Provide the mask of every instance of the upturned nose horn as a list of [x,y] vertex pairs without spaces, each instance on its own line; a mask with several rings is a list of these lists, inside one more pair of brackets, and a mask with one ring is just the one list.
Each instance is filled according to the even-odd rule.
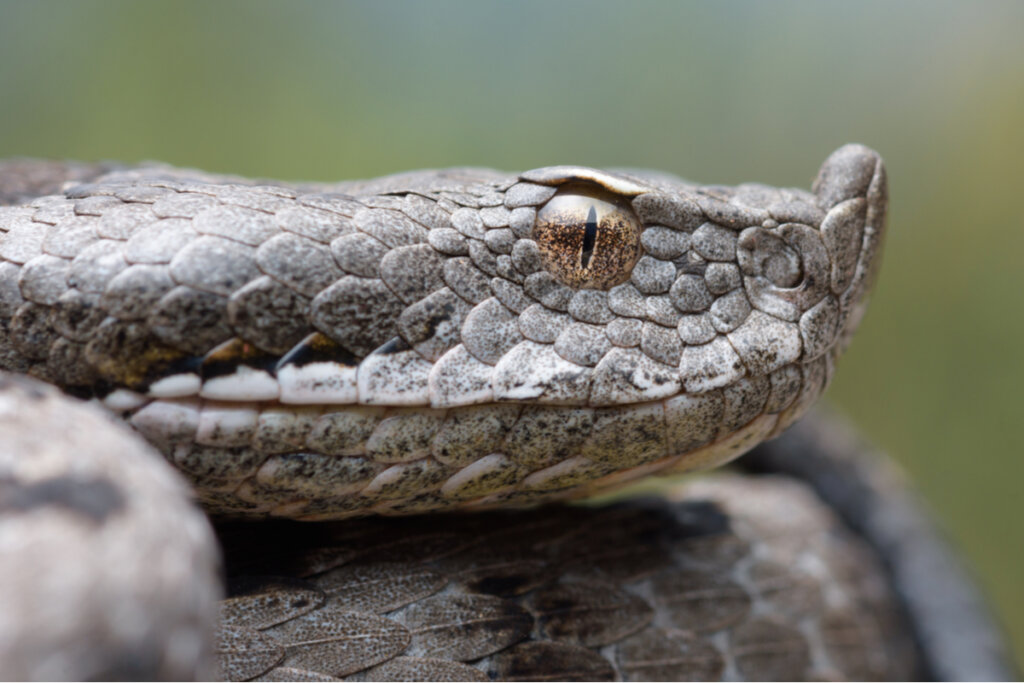
[[868,147],[858,144],[848,144],[839,148],[828,157],[822,165],[812,188],[820,207],[827,211],[843,201],[859,197],[867,197],[869,204],[885,207],[887,190],[884,165],[879,154]]

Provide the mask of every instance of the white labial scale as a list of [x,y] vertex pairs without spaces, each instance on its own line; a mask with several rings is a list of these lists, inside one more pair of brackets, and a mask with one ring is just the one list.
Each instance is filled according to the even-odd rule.
[[134,410],[145,404],[148,400],[147,396],[125,389],[117,389],[106,396],[102,401],[103,405],[109,410],[118,413]]
[[495,367],[493,377],[494,396],[496,400],[522,400],[535,399],[542,403],[585,403],[589,398],[592,370],[572,363],[560,357],[551,345],[525,341],[520,343],[504,354]]
[[156,398],[174,398],[198,395],[201,385],[201,378],[195,373],[181,373],[159,379],[151,384],[147,392],[149,396]]
[[709,343],[698,346],[688,346],[683,349],[680,361],[680,376],[685,390],[690,393],[701,393],[729,385],[740,378],[745,374],[745,369],[739,356],[726,338],[719,335]]
[[252,401],[275,400],[279,397],[280,391],[277,380],[267,371],[243,366],[239,366],[234,373],[211,378],[204,382],[200,390],[200,397],[207,399],[225,401]]
[[259,412],[258,406],[254,404],[204,404],[200,410],[198,427],[195,439],[196,443],[202,445],[228,447],[247,445],[256,429]]
[[198,402],[194,399],[171,399],[167,400],[156,400],[143,407],[130,418],[131,425],[150,441],[162,447],[165,452],[168,446],[175,443],[190,442],[194,440],[198,427],[200,415]]
[[277,370],[277,381],[280,387],[280,402],[287,404],[349,404],[358,402],[357,368],[328,361],[310,363],[302,366],[286,365]]
[[610,349],[598,364],[594,371],[590,400],[592,405],[611,405],[656,400],[677,394],[682,389],[677,368],[660,363],[648,357],[637,348],[617,348]]
[[359,366],[357,372],[357,384],[360,404],[372,405],[411,406],[429,404],[428,378],[432,365],[413,350],[395,352],[381,353],[375,351],[365,358]]
[[441,408],[486,403],[494,400],[492,381],[493,367],[477,360],[460,344],[448,351],[433,364],[428,379],[428,388],[431,406],[435,408]]

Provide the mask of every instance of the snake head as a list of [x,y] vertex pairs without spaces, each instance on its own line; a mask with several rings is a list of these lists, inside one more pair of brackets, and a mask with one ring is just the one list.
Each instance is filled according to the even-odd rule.
[[[525,264],[524,291],[538,302],[520,313],[520,325],[536,343],[553,343],[554,353],[577,366],[594,368],[587,401],[594,405],[613,405],[684,393],[699,394],[732,385],[744,378],[767,377],[786,366],[809,363],[838,352],[859,321],[867,289],[876,270],[886,204],[885,171],[878,154],[862,146],[849,144],[833,153],[822,166],[812,193],[748,184],[733,188],[697,186],[669,177],[618,174],[577,167],[552,167],[524,173],[520,180],[552,187],[553,194],[538,210],[531,231],[512,247],[512,262]],[[545,398],[539,386],[510,383],[503,394],[509,398]],[[552,325],[564,327],[557,338],[547,339]],[[567,398],[548,394],[552,402]]]
[[210,503],[224,509],[314,518],[362,514],[371,508],[399,512],[567,496],[651,472],[713,466],[740,454],[801,416],[825,389],[837,358],[861,317],[877,263],[886,207],[885,171],[875,151],[849,144],[826,159],[811,192],[758,185],[701,186],[665,175],[558,166],[512,175],[480,169],[426,171],[335,185],[259,185],[167,167],[123,168],[24,205],[0,210],[0,321],[0,362],[100,396],[193,477]]

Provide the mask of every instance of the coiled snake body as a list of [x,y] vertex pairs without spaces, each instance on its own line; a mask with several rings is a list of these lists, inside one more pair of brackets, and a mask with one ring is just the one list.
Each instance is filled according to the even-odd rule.
[[[478,169],[420,172],[331,186],[261,183],[159,166],[130,168],[14,162],[0,176],[8,207],[0,207],[0,368],[35,376],[123,417],[188,478],[204,508],[218,517],[321,520],[519,507],[597,493],[645,475],[714,467],[781,433],[816,401],[860,318],[877,265],[887,199],[884,166],[872,150],[849,144],[828,157],[811,193],[756,185],[706,188],[659,175],[552,166],[516,176]],[[291,573],[292,579],[237,580],[223,607],[218,649],[223,674],[232,677],[476,678],[903,677],[916,666],[879,568],[805,490],[792,483],[721,478],[674,492],[675,504],[346,522],[327,527],[237,522],[225,533],[230,573]],[[72,426],[78,413],[46,390],[9,378],[0,414],[6,421],[0,512],[64,516],[100,536],[131,509],[193,550],[164,551],[147,573],[178,605],[164,629],[148,603],[112,616],[102,603],[87,618],[109,626],[67,658],[70,668],[13,668],[14,675],[189,675],[205,664],[201,622],[214,599],[189,572],[212,574],[215,555],[198,548],[203,522],[157,503],[177,486],[157,473],[156,498],[136,500],[144,478]],[[44,437],[102,453],[64,464]],[[124,543],[111,541],[109,564],[131,565]],[[21,627],[15,651],[45,640]],[[142,633],[150,647],[110,645]],[[1,533],[21,553],[26,531]],[[116,664],[93,655],[109,645]],[[46,423],[28,436],[22,421]],[[18,609],[46,612],[37,601]]]

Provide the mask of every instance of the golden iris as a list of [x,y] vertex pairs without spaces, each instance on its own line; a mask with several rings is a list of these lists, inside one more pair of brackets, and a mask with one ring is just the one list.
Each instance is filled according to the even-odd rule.
[[629,279],[633,267],[641,255],[640,237],[641,224],[627,201],[618,196],[595,187],[575,184],[564,187],[538,211],[532,235],[540,250],[544,266],[556,279],[573,288],[608,289]]

